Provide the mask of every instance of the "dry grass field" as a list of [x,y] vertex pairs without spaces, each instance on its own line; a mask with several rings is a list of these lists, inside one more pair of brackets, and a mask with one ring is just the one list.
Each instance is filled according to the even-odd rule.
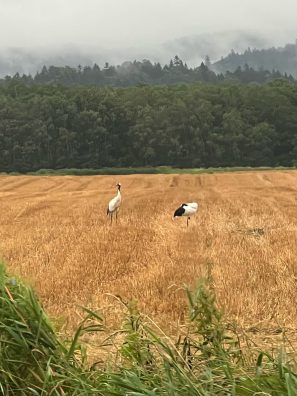
[[[55,317],[60,317],[66,329],[80,321],[79,306],[100,307],[112,323],[116,321],[120,308],[111,294],[121,295],[125,299],[136,298],[141,308],[164,326],[182,324],[186,306],[182,285],[194,286],[198,277],[212,275],[219,303],[229,321],[235,320],[244,327],[274,328],[281,325],[293,329],[297,326],[297,171],[257,172],[198,175],[156,175],[59,177],[15,176],[0,176],[0,255],[11,273],[21,276],[35,288],[46,310]],[[109,226],[106,215],[107,202],[115,195],[116,181],[122,182],[123,201],[117,225]],[[196,200],[200,205],[198,214],[192,218],[188,230],[185,217],[172,221],[172,213],[180,203]]]

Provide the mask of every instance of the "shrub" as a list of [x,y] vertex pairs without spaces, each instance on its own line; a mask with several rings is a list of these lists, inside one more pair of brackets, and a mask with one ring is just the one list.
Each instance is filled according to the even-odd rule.
[[168,337],[150,320],[139,312],[135,302],[122,303],[125,309],[125,315],[121,329],[111,335],[107,332],[107,343],[113,345],[117,353],[111,353],[102,364],[89,367],[86,350],[81,342],[81,335],[105,331],[101,316],[85,308],[86,315],[71,340],[61,340],[42,308],[34,292],[20,281],[7,275],[4,266],[0,265],[0,392],[4,395],[100,395],[105,396],[128,395],[133,396],[148,395],[187,395],[191,396],[236,395],[288,395],[292,396],[297,395],[297,377],[292,368],[282,359],[276,360],[267,353],[260,351],[254,366],[248,365],[239,344],[236,334],[226,330],[222,315],[216,304],[215,294],[206,280],[200,280],[195,291],[186,290],[189,302],[189,318],[184,335],[174,342]]

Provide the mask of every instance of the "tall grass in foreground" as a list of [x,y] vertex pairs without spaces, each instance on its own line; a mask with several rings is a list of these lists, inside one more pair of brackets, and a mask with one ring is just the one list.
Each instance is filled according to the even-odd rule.
[[[297,395],[297,377],[292,368],[295,362],[286,361],[284,357],[275,359],[264,351],[259,351],[255,359],[247,358],[248,351],[243,350],[235,333],[226,329],[221,312],[217,309],[214,294],[210,285],[205,281],[200,280],[195,291],[186,290],[189,303],[189,317],[183,336],[174,341],[163,333],[154,323],[137,311],[137,304],[132,302],[126,303],[122,302],[125,312],[123,323],[119,331],[110,335],[104,325],[103,318],[94,312],[85,309],[85,317],[71,340],[66,340],[59,337],[44,312],[33,291],[21,282],[8,276],[2,264],[0,270],[0,392],[4,395],[142,395],[199,395],[203,396],[218,395]],[[87,333],[94,338],[98,332],[106,332],[106,338],[103,343],[98,341],[98,355],[102,346],[112,345],[109,355],[102,351],[105,362],[89,365],[87,351],[81,339]]]

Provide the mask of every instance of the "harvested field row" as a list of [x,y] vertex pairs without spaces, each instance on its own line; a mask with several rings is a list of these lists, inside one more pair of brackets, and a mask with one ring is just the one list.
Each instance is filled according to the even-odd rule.
[[[78,320],[79,305],[101,307],[116,326],[118,311],[109,293],[120,295],[125,299],[134,298],[140,301],[140,308],[155,318],[163,327],[170,321],[176,325],[182,323],[186,307],[182,285],[194,285],[198,277],[211,275],[220,305],[228,318],[245,327],[274,328],[278,326],[297,327],[297,262],[297,171],[263,172],[198,175],[150,175],[110,176],[42,176],[0,176],[0,254],[10,271],[28,280],[37,291],[46,310],[53,316],[61,317],[66,328],[74,326]],[[122,184],[123,201],[117,225],[110,226],[106,217],[107,203],[114,194],[117,180]],[[187,230],[185,217],[172,222],[173,211],[182,203],[196,200],[200,205],[198,214],[192,218]]]

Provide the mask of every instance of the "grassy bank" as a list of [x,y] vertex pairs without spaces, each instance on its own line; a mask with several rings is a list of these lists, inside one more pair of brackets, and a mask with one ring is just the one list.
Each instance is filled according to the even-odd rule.
[[[143,395],[192,395],[203,396],[226,395],[297,395],[297,378],[294,370],[296,363],[294,359],[284,356],[272,356],[263,351],[242,347],[235,325],[227,327],[224,319],[217,307],[210,280],[200,280],[195,291],[185,290],[189,303],[189,315],[185,325],[175,339],[169,338],[151,321],[139,312],[135,303],[120,301],[123,307],[123,319],[121,327],[118,331],[110,333],[102,317],[93,311],[85,310],[85,318],[81,323],[73,337],[65,339],[58,334],[44,312],[34,292],[20,281],[7,275],[1,264],[0,277],[0,392],[4,395],[124,395],[138,396]],[[91,337],[96,346],[98,361],[91,364],[88,358],[88,350],[82,340],[87,337]]]
[[43,175],[53,175],[57,176],[68,175],[76,175],[80,176],[85,175],[119,175],[142,174],[209,174],[221,172],[235,172],[258,171],[288,170],[296,170],[296,167],[230,167],[208,168],[177,168],[166,166],[160,166],[158,167],[134,167],[109,168],[91,169],[87,168],[81,169],[74,168],[56,169],[42,169],[32,172],[18,173],[20,172],[12,172],[4,173],[2,174],[15,175],[19,175],[23,174],[40,176]]

